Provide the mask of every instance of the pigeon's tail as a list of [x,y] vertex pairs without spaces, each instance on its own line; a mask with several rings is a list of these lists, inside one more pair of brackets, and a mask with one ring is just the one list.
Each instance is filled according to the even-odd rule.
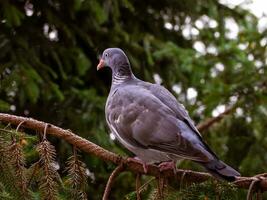
[[226,180],[227,181],[235,181],[235,177],[240,176],[240,173],[234,169],[223,162],[217,159],[215,159],[207,163],[199,163],[202,165],[208,170],[208,172],[215,176],[215,177]]

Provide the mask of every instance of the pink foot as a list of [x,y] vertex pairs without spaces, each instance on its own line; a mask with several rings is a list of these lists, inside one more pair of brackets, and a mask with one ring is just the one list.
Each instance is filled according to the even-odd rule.
[[170,161],[168,162],[163,162],[158,165],[159,167],[160,172],[167,170],[172,169],[175,174],[176,174],[176,165],[175,161]]
[[130,158],[132,157],[126,159],[129,161],[136,162],[137,162],[141,164],[142,164],[144,172],[147,173],[148,171],[148,165],[139,158],[138,157]]

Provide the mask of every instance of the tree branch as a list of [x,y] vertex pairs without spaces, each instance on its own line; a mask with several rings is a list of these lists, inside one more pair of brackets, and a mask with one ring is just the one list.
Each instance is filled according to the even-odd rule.
[[207,119],[206,121],[202,122],[201,123],[197,125],[197,128],[200,132],[207,129],[215,123],[219,122],[221,120],[227,115],[231,113],[236,110],[236,105],[231,107],[224,109],[226,110],[217,116],[212,118]]
[[112,185],[114,181],[114,180],[119,174],[121,172],[124,170],[124,166],[121,162],[121,164],[117,166],[111,174],[106,185],[104,193],[102,200],[108,200],[109,198],[109,194],[111,190]]
[[[47,127],[46,133],[55,136],[64,140],[82,150],[87,153],[91,154],[105,161],[113,163],[117,165],[123,164],[125,166],[125,170],[131,171],[135,173],[139,173],[149,175],[156,177],[161,176],[165,178],[172,178],[176,177],[176,181],[180,181],[182,178],[184,183],[200,183],[214,178],[210,174],[202,172],[198,172],[189,170],[182,170],[178,169],[175,176],[173,170],[167,170],[163,172],[160,172],[157,166],[149,165],[147,173],[144,172],[143,167],[140,163],[117,155],[111,152],[106,150],[99,146],[77,135],[68,130],[65,130],[56,126],[49,124]],[[0,113],[0,122],[8,124],[19,125],[23,120],[24,122],[20,125],[25,128],[38,131],[43,132],[46,125],[46,123],[30,118],[20,117],[13,115],[6,114]],[[266,174],[262,174],[252,177],[238,177],[236,181],[232,183],[240,188],[244,188],[249,189],[250,185],[256,178],[260,179],[258,183],[259,188],[263,191],[267,191],[267,183]],[[183,175],[186,173],[186,176]]]

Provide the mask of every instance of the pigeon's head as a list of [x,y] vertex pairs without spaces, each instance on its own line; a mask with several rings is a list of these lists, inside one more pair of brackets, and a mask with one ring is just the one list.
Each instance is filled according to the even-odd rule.
[[97,66],[97,70],[98,70],[106,66],[110,67],[112,70],[113,71],[117,71],[118,69],[119,68],[123,66],[130,66],[129,61],[125,53],[119,48],[107,48],[103,53],[98,65]]

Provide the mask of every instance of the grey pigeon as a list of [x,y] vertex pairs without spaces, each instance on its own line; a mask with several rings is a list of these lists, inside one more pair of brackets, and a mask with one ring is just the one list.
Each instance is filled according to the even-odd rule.
[[185,109],[168,90],[158,84],[154,84],[137,79],[132,72],[129,60],[124,52],[118,48],[108,48],[103,53],[96,70],[98,70],[106,66],[110,67],[112,71],[112,83],[109,95],[106,104],[105,110],[106,120],[111,132],[115,135],[119,142],[136,155],[143,163],[148,164],[167,162],[175,162],[181,159],[188,159],[196,162],[202,165],[215,177],[231,181],[235,180],[235,176],[241,176],[238,172],[220,160],[216,155],[203,140],[202,137]]

